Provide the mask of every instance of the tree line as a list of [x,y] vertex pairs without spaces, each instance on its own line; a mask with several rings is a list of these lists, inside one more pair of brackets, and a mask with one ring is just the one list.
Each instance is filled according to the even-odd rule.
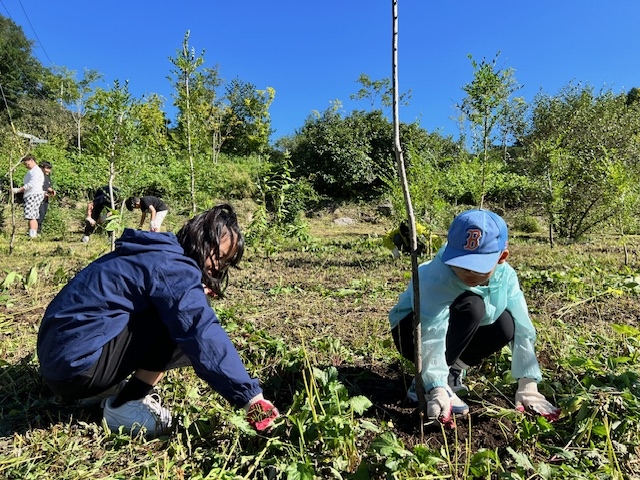
[[[175,121],[169,121],[164,110],[165,99],[153,93],[134,99],[126,82],[115,81],[108,89],[97,86],[102,77],[98,71],[86,70],[81,75],[63,68],[46,68],[33,56],[32,43],[12,20],[0,16],[0,159],[4,173],[16,168],[19,158],[29,150],[54,164],[54,177],[60,194],[82,199],[111,177],[124,194],[154,194],[169,198],[187,212],[210,206],[216,199],[253,198],[262,206],[264,213],[287,225],[298,221],[300,213],[328,201],[389,199],[402,210],[402,196],[397,178],[393,145],[393,130],[388,111],[391,91],[389,79],[373,80],[363,73],[357,80],[361,88],[350,98],[362,101],[366,107],[343,114],[339,100],[323,111],[313,111],[295,133],[272,142],[269,109],[277,94],[271,86],[261,89],[237,77],[225,83],[217,67],[208,67],[205,56],[189,44],[189,31],[169,61],[172,101],[177,110]],[[451,210],[463,204],[517,210],[546,221],[550,238],[578,239],[598,229],[626,234],[638,231],[637,213],[640,202],[640,89],[619,93],[573,82],[554,94],[541,92],[529,103],[517,95],[519,88],[513,69],[498,68],[499,52],[493,60],[469,58],[472,69],[469,83],[462,86],[458,105],[460,134],[458,138],[424,130],[416,123],[400,124],[401,143],[418,220],[437,229],[449,223]],[[410,91],[400,97],[402,102],[410,102]]]

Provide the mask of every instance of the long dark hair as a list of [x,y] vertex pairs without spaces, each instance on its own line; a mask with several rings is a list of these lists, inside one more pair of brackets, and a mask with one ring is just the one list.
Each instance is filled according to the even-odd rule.
[[[236,267],[242,258],[244,251],[244,238],[237,221],[237,217],[232,206],[228,204],[221,204],[192,218],[178,231],[177,236],[179,242],[182,246],[186,255],[191,258],[200,266],[202,273],[202,283],[210,289],[212,293],[219,297],[223,297],[223,292],[227,285],[229,267]],[[230,235],[232,245],[236,246],[233,256],[227,259],[220,259],[220,242],[224,235]],[[207,259],[211,259],[213,265],[210,273],[205,264]],[[214,259],[217,259],[218,268],[215,267]]]

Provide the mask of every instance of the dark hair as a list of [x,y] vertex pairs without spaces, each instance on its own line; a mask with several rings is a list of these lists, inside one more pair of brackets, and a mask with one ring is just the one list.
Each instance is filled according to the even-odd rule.
[[39,167],[42,168],[52,168],[52,164],[50,162],[46,161],[42,161],[39,163]]
[[[242,258],[244,251],[244,238],[237,221],[237,217],[232,206],[228,204],[220,204],[204,212],[189,220],[177,233],[177,239],[184,249],[185,255],[194,260],[202,270],[202,283],[216,295],[221,298],[228,281],[228,268],[237,266]],[[235,246],[235,251],[231,259],[221,259],[219,256],[220,240],[227,234],[231,237],[231,244]],[[215,264],[214,259],[217,259],[218,267],[210,272],[205,265],[208,258]]]
[[127,210],[132,211],[137,203],[140,202],[140,198],[132,196],[126,199],[125,204]]
[[26,154],[21,160],[21,162],[25,162],[27,160],[31,160],[36,161],[35,156],[31,154]]

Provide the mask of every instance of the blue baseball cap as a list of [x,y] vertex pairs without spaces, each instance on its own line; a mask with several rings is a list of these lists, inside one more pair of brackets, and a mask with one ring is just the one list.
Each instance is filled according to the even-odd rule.
[[501,253],[508,247],[508,229],[506,224],[500,216],[491,211],[474,209],[463,212],[454,218],[448,232],[447,242],[441,259],[446,265],[454,266],[481,273],[488,273],[494,268],[500,258]]

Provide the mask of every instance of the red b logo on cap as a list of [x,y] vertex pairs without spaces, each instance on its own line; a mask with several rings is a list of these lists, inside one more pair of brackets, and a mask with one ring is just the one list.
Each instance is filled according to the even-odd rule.
[[480,247],[480,240],[482,236],[482,230],[478,229],[468,229],[467,232],[467,240],[464,246],[464,250],[473,251]]

